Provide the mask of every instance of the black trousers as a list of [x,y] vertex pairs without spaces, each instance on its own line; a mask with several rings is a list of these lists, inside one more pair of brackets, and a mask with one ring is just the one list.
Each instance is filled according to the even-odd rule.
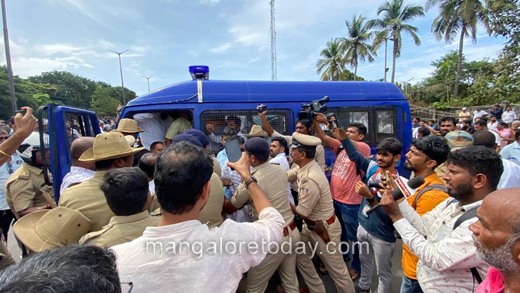
[[15,218],[15,216],[12,212],[11,210],[3,210],[1,211],[0,212],[0,228],[2,232],[2,234],[6,242],[7,242],[9,229],[11,224]]

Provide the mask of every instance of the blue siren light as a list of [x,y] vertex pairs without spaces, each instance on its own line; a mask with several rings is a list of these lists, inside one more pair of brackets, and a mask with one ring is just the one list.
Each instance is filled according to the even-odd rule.
[[193,80],[198,79],[203,79],[208,80],[209,78],[209,67],[204,65],[195,65],[193,66],[189,66],[189,71],[191,76]]

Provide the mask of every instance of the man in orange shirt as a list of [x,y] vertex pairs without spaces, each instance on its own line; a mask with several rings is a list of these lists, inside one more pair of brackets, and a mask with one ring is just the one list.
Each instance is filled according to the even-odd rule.
[[[416,211],[421,216],[432,210],[440,203],[449,197],[447,190],[442,179],[438,177],[434,170],[445,161],[450,151],[447,141],[444,138],[432,135],[413,140],[410,150],[406,155],[406,162],[404,168],[414,172],[415,176],[420,176],[425,179],[425,183],[419,187],[413,195],[407,199],[409,203]],[[423,292],[420,287],[416,274],[416,270],[418,259],[408,247],[403,242],[402,266],[404,274],[400,293],[414,293]]]

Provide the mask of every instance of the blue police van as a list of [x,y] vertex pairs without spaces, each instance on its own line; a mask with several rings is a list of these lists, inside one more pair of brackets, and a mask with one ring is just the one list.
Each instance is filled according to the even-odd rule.
[[[190,67],[192,80],[166,86],[130,101],[118,114],[118,120],[122,118],[132,118],[135,114],[150,113],[176,115],[189,112],[193,120],[193,127],[206,132],[206,125],[210,124],[214,126],[216,136],[220,135],[225,125],[226,118],[234,116],[240,119],[242,133],[247,134],[253,125],[262,125],[256,109],[261,103],[268,107],[267,118],[272,127],[281,134],[290,135],[295,131],[295,124],[303,104],[328,96],[330,100],[327,104],[328,112],[336,115],[340,127],[346,127],[349,123],[358,122],[367,126],[368,132],[364,140],[371,148],[374,156],[377,143],[388,137],[395,137],[403,143],[403,156],[398,165],[399,172],[405,176],[410,173],[402,169],[405,160],[404,156],[411,146],[411,122],[409,105],[403,94],[394,84],[385,82],[264,81],[233,81],[209,80],[209,68],[202,66]],[[40,109],[49,117],[51,149],[51,166],[54,188],[57,199],[61,180],[70,168],[70,159],[68,150],[71,133],[67,133],[66,123],[73,120],[81,122],[81,135],[93,136],[99,133],[98,120],[94,112],[60,106],[49,105]],[[330,176],[335,156],[331,151],[326,151],[327,175]],[[211,147],[212,152],[217,152],[222,146],[213,141]]]

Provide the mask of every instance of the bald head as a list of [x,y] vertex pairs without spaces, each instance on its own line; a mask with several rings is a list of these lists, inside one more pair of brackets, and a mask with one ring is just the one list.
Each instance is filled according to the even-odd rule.
[[478,221],[470,225],[470,230],[472,231],[478,256],[489,264],[504,273],[520,273],[520,210],[517,209],[520,204],[520,188],[510,188],[495,191],[486,196],[477,212]]
[[93,137],[81,137],[76,139],[72,142],[70,152],[71,159],[73,167],[74,166],[83,167],[88,169],[95,170],[95,165],[91,162],[80,162],[79,159],[84,152],[89,149],[93,147],[94,142],[95,138]]

